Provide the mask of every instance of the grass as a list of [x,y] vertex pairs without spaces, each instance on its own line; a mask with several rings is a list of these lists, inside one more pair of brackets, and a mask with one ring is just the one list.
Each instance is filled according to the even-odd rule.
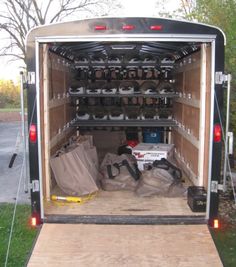
[[228,229],[228,230],[221,231],[223,230],[217,231],[213,231],[212,235],[219,253],[219,254],[224,265],[224,267],[235,267],[236,265],[236,229]]
[[22,110],[19,108],[0,108],[0,112],[19,112]]
[[[29,226],[29,219],[31,210],[29,205],[18,205],[17,208],[15,221],[12,238],[7,267],[20,267],[24,266],[27,260],[37,233],[37,229],[34,229]],[[0,267],[4,266],[6,256],[9,237],[11,226],[12,219],[14,208],[14,204],[0,204],[0,263]]]
[[230,226],[224,225],[219,229],[217,230],[212,228],[211,233],[214,241],[222,261],[224,265],[224,267],[235,267],[236,265],[236,226]]

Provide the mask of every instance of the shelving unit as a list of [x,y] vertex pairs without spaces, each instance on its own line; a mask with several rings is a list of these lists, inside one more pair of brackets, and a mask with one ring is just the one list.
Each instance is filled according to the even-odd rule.
[[122,67],[131,68],[139,68],[137,67],[144,68],[173,68],[174,62],[170,61],[156,62],[142,62],[144,61],[136,62],[130,62],[126,61],[118,62],[114,62],[105,60],[104,62],[88,61],[90,62],[76,62],[74,63],[74,67],[77,69],[88,69],[92,67],[95,68],[124,68]]
[[100,127],[111,126],[115,126],[120,127],[124,126],[135,127],[173,127],[177,126],[177,123],[175,121],[167,119],[160,119],[158,120],[76,120],[75,122],[71,123],[71,127],[88,126]]
[[73,98],[77,98],[92,97],[109,97],[114,98],[131,97],[129,98],[136,97],[153,98],[178,98],[179,96],[179,94],[178,93],[160,94],[140,94],[142,93],[134,94],[121,94],[117,93],[115,94],[85,94],[69,95]]

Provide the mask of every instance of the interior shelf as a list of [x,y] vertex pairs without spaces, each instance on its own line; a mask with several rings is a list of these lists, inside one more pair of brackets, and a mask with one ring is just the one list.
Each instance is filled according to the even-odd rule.
[[140,94],[142,93],[136,94],[121,94],[115,93],[117,94],[80,94],[74,95],[70,94],[70,96],[74,98],[91,97],[109,97],[116,98],[114,97],[119,98],[126,97],[136,97],[153,98],[177,98],[179,97],[179,93],[175,93],[161,94]]
[[122,126],[145,127],[173,127],[177,126],[177,124],[174,120],[170,119],[159,119],[157,120],[77,120],[71,124],[72,127],[87,126],[96,126],[100,127],[109,126]]
[[173,68],[174,64],[174,62],[173,61],[159,62],[160,63],[152,62],[128,62],[93,62],[89,61],[91,62],[79,62],[74,63],[74,66],[76,69],[83,68],[97,67],[104,68],[110,68],[114,67],[119,68],[125,67],[129,69],[136,68],[143,68],[141,69],[150,68]]

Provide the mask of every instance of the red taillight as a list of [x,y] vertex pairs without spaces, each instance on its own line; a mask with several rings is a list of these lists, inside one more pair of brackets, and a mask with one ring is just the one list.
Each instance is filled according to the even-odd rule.
[[36,143],[37,139],[37,129],[35,124],[31,124],[30,126],[29,133],[29,139],[31,143]]
[[41,221],[39,213],[35,212],[32,212],[31,217],[29,219],[29,223],[30,227],[34,227],[32,228],[39,226],[41,223]]
[[218,229],[219,227],[219,220],[218,219],[214,219],[213,225],[214,229]]
[[152,30],[158,30],[156,31],[162,30],[162,25],[151,25],[150,28]]
[[134,30],[135,28],[135,26],[133,25],[123,25],[122,28],[124,30],[128,30],[129,31],[130,30]]
[[30,223],[32,227],[36,227],[37,225],[37,218],[35,217],[31,217],[31,223]]
[[105,25],[96,25],[94,28],[94,30],[101,31],[103,31],[107,30],[107,26]]
[[214,127],[214,142],[221,142],[222,137],[222,133],[221,128],[219,124],[215,124]]

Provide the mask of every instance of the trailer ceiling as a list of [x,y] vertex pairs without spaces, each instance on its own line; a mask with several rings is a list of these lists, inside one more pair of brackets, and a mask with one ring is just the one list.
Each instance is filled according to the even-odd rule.
[[50,45],[50,50],[55,53],[73,61],[79,61],[84,58],[89,60],[100,59],[100,58],[104,60],[114,58],[118,58],[124,60],[130,60],[131,58],[135,58],[143,60],[145,58],[154,59],[159,61],[164,59],[171,60],[177,60],[196,51],[200,49],[200,43],[184,42],[156,42],[150,41],[152,42],[81,42],[75,43],[77,42],[54,43]]

